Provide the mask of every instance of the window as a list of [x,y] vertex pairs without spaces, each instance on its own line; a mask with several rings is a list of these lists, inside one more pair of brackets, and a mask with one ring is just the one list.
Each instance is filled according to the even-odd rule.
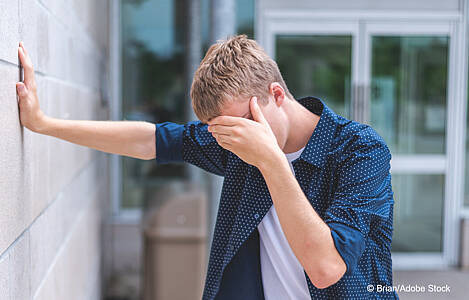
[[[143,120],[154,123],[169,121],[181,123],[185,121],[184,116],[185,107],[184,48],[184,12],[183,1],[165,0],[150,0],[144,1],[124,0],[121,7],[122,83],[122,119],[129,120]],[[154,194],[155,189],[171,180],[184,178],[185,166],[181,164],[156,165],[155,161],[144,161],[126,157],[122,157],[122,208],[129,208],[140,207],[147,198]]]
[[307,96],[316,96],[327,102],[328,106],[332,108],[335,112],[347,117],[349,117],[348,109],[350,98],[352,62],[352,37],[348,35],[277,35],[276,40],[276,59],[289,90],[296,99]]
[[[187,16],[185,0],[121,0],[121,73],[122,83],[121,92],[122,114],[121,119],[128,120],[142,120],[154,123],[169,121],[179,123],[186,123],[186,109],[191,109],[186,97],[185,48],[186,50],[185,32]],[[173,164],[157,165],[154,160],[146,161],[125,157],[121,157],[122,167],[122,196],[120,208],[126,209],[139,208],[154,195],[159,188],[171,181],[188,178],[185,164]],[[237,13],[236,17],[238,33],[245,33],[252,38],[254,29],[254,0],[237,0],[236,5]],[[210,0],[201,0],[201,38],[203,42],[203,55],[208,47],[210,32]]]

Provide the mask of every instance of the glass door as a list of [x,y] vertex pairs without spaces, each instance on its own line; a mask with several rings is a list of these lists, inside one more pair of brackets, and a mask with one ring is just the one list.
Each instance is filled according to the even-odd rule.
[[[424,161],[428,169],[416,166],[411,171],[407,165],[405,170],[394,168],[393,174],[396,205],[395,210],[395,238],[393,242],[393,250],[399,252],[442,252],[444,180],[445,166],[441,164],[445,157],[447,75],[448,63],[448,44],[449,40],[447,36],[379,36],[371,36],[372,57],[371,62],[370,123],[387,142],[396,160],[412,156],[411,164]],[[435,165],[441,165],[437,171]]]
[[265,40],[264,47],[271,57],[275,58],[289,89],[296,98],[307,96],[316,96],[326,101],[329,107],[338,113],[346,117],[352,118],[353,112],[353,83],[357,77],[356,61],[357,57],[356,40],[358,33],[358,23],[345,21],[322,21],[300,20],[296,19],[293,23],[289,20],[277,21],[269,24],[268,31],[264,36],[259,37],[259,40]]
[[276,48],[277,62],[288,87],[295,97],[300,98],[306,96],[315,96],[327,101],[328,106],[338,113],[344,116],[350,116],[351,87],[352,65],[352,35],[278,35],[276,39]]
[[395,195],[394,220],[394,228],[392,250],[398,264],[412,266],[425,263],[427,265],[444,265],[448,245],[445,245],[445,236],[449,231],[447,218],[452,218],[445,209],[447,170],[447,146],[448,84],[450,44],[451,31],[449,26],[434,27],[429,24],[369,23],[365,25],[366,41],[365,49],[366,65],[363,76],[368,88],[364,101],[366,109],[364,121],[368,123],[384,138],[392,152],[392,182]]
[[396,20],[372,21],[364,18],[336,19],[332,14],[321,20],[312,17],[307,19],[276,16],[261,22],[258,38],[269,54],[275,58],[291,92],[297,98],[309,95],[320,97],[337,113],[360,122],[369,124],[384,138],[392,152],[392,182],[395,195],[393,244],[393,263],[399,268],[437,267],[451,264],[455,259],[455,215],[448,185],[453,175],[448,170],[448,153],[453,151],[451,146],[452,134],[447,122],[451,106],[450,96],[452,87],[449,78],[454,62],[450,62],[451,50],[454,46],[452,22],[426,22]]

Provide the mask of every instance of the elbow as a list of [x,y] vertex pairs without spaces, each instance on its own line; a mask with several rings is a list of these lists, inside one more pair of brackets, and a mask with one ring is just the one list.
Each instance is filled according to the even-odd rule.
[[143,157],[138,157],[139,159],[144,160],[151,160],[155,158],[153,155],[153,157],[151,156],[141,156]]
[[151,160],[156,158],[156,157],[154,153],[153,154],[151,153],[144,153],[139,157],[138,157],[139,159],[144,160]]
[[137,144],[134,150],[135,155],[132,156],[136,158],[143,160],[151,160],[156,158],[156,148],[154,144],[155,143],[143,143],[141,144]]
[[340,261],[332,261],[324,262],[320,264],[311,270],[306,272],[310,278],[311,282],[316,288],[320,289],[324,289],[330,287],[336,283],[342,278],[346,271],[346,266],[344,262],[340,259]]
[[154,124],[144,123],[144,124],[149,126],[149,130],[145,131],[145,135],[140,138],[139,141],[134,144],[134,153],[136,153],[135,157],[144,160],[151,160],[156,158],[156,144],[155,129]]
[[155,152],[154,151],[152,152],[153,151],[149,151],[144,153],[143,154],[141,158],[143,160],[151,160],[156,158]]

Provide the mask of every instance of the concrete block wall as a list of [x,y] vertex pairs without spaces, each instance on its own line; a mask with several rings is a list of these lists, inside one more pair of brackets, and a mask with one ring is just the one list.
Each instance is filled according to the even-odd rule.
[[106,69],[108,37],[108,0],[0,0],[0,300],[47,299],[100,299],[104,270],[102,260],[102,222],[110,207],[109,194],[109,155],[53,138],[34,133],[20,126],[15,85],[19,78],[17,50],[18,43],[22,40],[31,56],[35,69],[41,108],[50,116],[69,119],[108,119],[108,108],[101,96],[102,76]]

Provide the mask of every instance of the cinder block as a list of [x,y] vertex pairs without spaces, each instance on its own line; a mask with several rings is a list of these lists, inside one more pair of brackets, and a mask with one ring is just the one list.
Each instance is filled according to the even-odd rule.
[[[35,133],[31,133],[30,137],[32,141],[33,149],[31,154],[32,158],[32,165],[31,169],[32,178],[31,189],[33,195],[31,200],[32,206],[32,212],[31,221],[35,219],[40,214],[50,201],[50,176],[47,175],[50,173],[50,165],[49,161],[50,157],[49,152],[49,145],[50,137]],[[45,80],[42,75],[37,75],[36,79],[38,87],[38,96],[41,109],[47,113],[48,108],[47,103],[47,85]]]
[[86,0],[71,0],[71,8],[75,15],[77,20],[81,25],[81,27],[87,30],[92,27],[92,20],[96,18],[97,11],[102,12],[95,6],[97,6],[94,1]]
[[50,59],[49,48],[49,41],[50,22],[51,16],[47,9],[40,4],[37,0],[19,0],[20,14],[20,24],[19,28],[20,34],[20,38],[25,44],[25,46],[31,57],[35,70],[45,74],[49,74],[49,63]]
[[[77,221],[69,237],[63,246],[63,250],[59,253],[44,280],[35,294],[34,299],[89,299],[85,296],[94,294],[91,290],[95,288],[95,283],[99,277],[100,256],[96,254],[100,247],[99,232],[100,234],[99,202],[96,198],[96,194],[90,198],[88,207]],[[88,242],[83,243],[84,239]]]
[[0,177],[0,208],[0,226],[1,230],[0,239],[0,254],[8,247],[25,228],[30,219],[31,213],[31,204],[29,195],[31,195],[30,186],[23,184],[29,180],[25,171],[28,170],[26,154],[28,149],[25,143],[29,140],[25,138],[24,131],[20,124],[16,94],[17,68],[0,64],[0,97],[1,101],[0,112],[0,135],[2,138],[0,145],[0,164],[1,168]]
[[[105,179],[97,175],[104,162],[99,161],[89,164],[60,194],[54,201],[37,219],[30,229],[31,235],[31,287],[33,291],[37,290],[42,282],[47,270],[57,254],[60,248],[66,241],[67,237],[73,229],[77,221],[88,206],[92,200],[98,203],[102,200],[96,196],[100,187],[100,183]],[[90,237],[84,237],[82,241],[90,242]],[[99,248],[94,255],[99,255]]]
[[[85,147],[76,145],[53,137],[49,139],[49,146],[50,164],[49,168],[50,172],[50,193],[52,200],[61,191],[64,186],[70,182],[77,172],[83,168],[90,160],[92,155],[96,151]],[[48,115],[63,119],[81,119],[74,116],[84,117],[82,119],[90,119],[91,115],[81,115],[82,111],[81,107],[83,101],[76,100],[76,88],[59,81],[51,79],[47,79]]]
[[0,258],[0,299],[11,299],[10,290],[10,266],[9,253],[3,253],[1,257]]
[[[22,146],[23,148],[22,158],[23,168],[23,181],[22,183],[24,192],[22,196],[25,203],[31,203],[31,211],[30,218],[27,223],[28,224],[33,221],[36,217],[44,208],[47,204],[49,199],[49,176],[46,176],[49,172],[48,140],[46,136],[35,133],[24,127],[23,128]],[[42,76],[37,75],[36,80],[39,88],[38,92],[41,96],[44,82]]]
[[18,60],[17,49],[19,41],[19,24],[18,1],[0,0],[0,60],[2,60],[17,64]]
[[76,59],[73,55],[70,55],[69,48],[69,37],[66,32],[66,30],[57,20],[53,18],[49,18],[49,28],[48,35],[49,40],[48,43],[49,53],[51,58],[46,69],[48,75],[59,79],[65,81],[69,81],[70,67],[71,62]]
[[[53,199],[68,185],[70,184],[74,177],[78,175],[89,161],[91,161],[91,151],[95,151],[89,149],[56,139],[51,140],[50,163],[50,176],[51,194]],[[77,190],[78,195],[84,195],[84,191]]]
[[93,150],[51,137],[34,133],[22,127],[19,121],[15,84],[19,79],[17,51],[18,42],[22,40],[31,56],[35,69],[41,108],[50,116],[68,119],[96,119],[101,114],[99,103],[100,74],[106,55],[99,43],[106,43],[107,1],[98,1],[26,0],[11,1],[0,0],[0,60],[8,63],[0,63],[0,132],[2,139],[0,146],[0,208],[0,276],[0,299],[99,299],[101,278],[100,268],[101,240],[101,217],[105,208],[103,198],[110,196],[105,192],[108,186],[107,157]]
[[[39,90],[40,96],[39,94],[39,99],[41,107],[45,113],[49,116],[54,117],[59,117],[59,111],[57,98],[60,97],[56,88],[49,78],[44,78],[42,83],[41,90]],[[42,106],[44,102],[44,107]]]
[[37,11],[36,20],[36,43],[37,63],[35,67],[39,72],[47,73],[48,67],[49,66],[51,57],[50,58],[49,47],[50,43],[49,38],[49,27],[50,27],[48,14],[43,7],[39,7]]
[[[82,281],[83,282],[79,285],[72,283],[70,289],[75,291],[77,296],[76,299],[88,299],[87,297],[90,293],[99,279],[101,257],[95,254],[100,252],[101,243],[100,238],[100,214],[98,209],[99,205],[98,201],[93,201],[86,211],[84,217],[80,220],[80,224],[75,238],[71,244],[71,255],[66,262],[71,264],[70,269],[74,269],[78,271],[78,274]],[[75,265],[77,261],[87,262],[79,266]],[[79,242],[87,238],[88,243],[86,244]],[[80,260],[75,259],[80,257]]]
[[72,13],[71,8],[69,4],[69,1],[57,0],[40,0],[41,5],[50,12],[52,18],[56,19],[61,22],[60,23],[64,24],[68,27],[69,27],[73,26],[74,22],[74,21],[71,17]]
[[30,135],[34,149],[34,150],[31,154],[32,159],[31,174],[32,179],[31,186],[32,195],[31,198],[32,207],[31,216],[31,222],[44,210],[51,199],[50,188],[50,166],[49,142],[50,138],[46,136],[31,132]]
[[36,0],[21,0],[18,1],[19,7],[19,32],[20,38],[24,43],[25,47],[29,54],[32,60],[34,67],[38,70],[43,70],[38,65],[38,50],[37,52],[38,38],[39,38],[38,33],[45,28],[38,28],[37,17],[39,13],[39,8]]
[[97,6],[94,10],[97,16],[94,20],[94,23],[92,27],[94,29],[93,34],[94,38],[100,49],[105,54],[107,50],[108,32],[107,31],[109,19],[109,12],[110,10],[109,5],[109,1],[102,1],[96,2],[95,0],[95,5]]
[[31,299],[30,278],[30,247],[29,232],[27,231],[14,243],[10,253],[10,257],[11,295],[12,299]]
[[[59,228],[60,223],[59,219],[64,214],[57,209],[58,203],[55,203],[37,219],[30,229],[31,247],[31,289],[33,292],[37,290],[49,266],[52,262],[61,244],[65,238],[64,233],[70,228]],[[60,199],[56,201],[63,201],[66,199]]]

